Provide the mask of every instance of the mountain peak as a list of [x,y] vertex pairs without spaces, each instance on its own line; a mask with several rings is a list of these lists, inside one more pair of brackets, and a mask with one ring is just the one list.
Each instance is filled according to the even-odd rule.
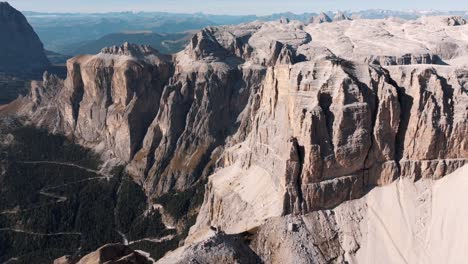
[[312,17],[309,22],[313,24],[329,23],[333,21],[332,20],[326,13],[322,12],[317,16]]
[[146,45],[140,45],[127,42],[126,42],[121,45],[117,46],[106,47],[101,50],[101,53],[104,54],[118,55],[135,57],[139,58],[144,57],[151,55],[155,55],[159,53],[159,52],[150,46]]
[[341,11],[339,12],[334,16],[333,21],[339,21],[352,20],[352,19],[342,12]]
[[8,7],[12,8],[10,4],[8,2],[4,1],[0,1],[0,8],[3,7]]
[[12,19],[14,15],[14,17],[23,17],[22,13],[13,7],[7,2],[0,2],[0,19],[5,19],[5,17]]
[[7,2],[0,2],[0,18],[5,18],[3,17],[8,16],[15,15],[20,17],[23,16],[20,12],[13,7]]
[[447,25],[452,26],[459,26],[468,24],[468,21],[462,17],[460,16],[453,16],[448,18],[447,19]]

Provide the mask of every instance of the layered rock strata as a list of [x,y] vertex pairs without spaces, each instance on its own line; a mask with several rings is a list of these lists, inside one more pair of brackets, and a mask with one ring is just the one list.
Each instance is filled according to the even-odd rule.
[[[75,57],[67,62],[68,76],[65,81],[45,74],[43,82],[34,82],[30,96],[21,100],[20,114],[30,116],[30,122],[73,137],[82,144],[103,153],[105,157],[121,162],[151,197],[156,197],[176,191],[183,191],[203,181],[208,180],[203,204],[187,243],[204,239],[212,226],[229,234],[251,231],[271,218],[287,215],[301,215],[335,207],[346,201],[362,197],[371,187],[389,184],[398,178],[421,179],[438,179],[462,166],[468,160],[468,110],[468,71],[463,61],[466,54],[468,26],[453,27],[424,20],[414,22],[357,20],[306,26],[296,20],[286,23],[258,22],[236,26],[206,28],[193,37],[186,49],[172,57],[165,56],[150,48],[128,44],[105,49],[99,55]],[[385,63],[371,58],[397,58],[410,53],[403,63]],[[442,47],[456,45],[457,49],[449,51]],[[418,30],[426,30],[424,34],[410,34]],[[445,63],[434,61],[435,55]],[[394,47],[398,40],[404,45]]]

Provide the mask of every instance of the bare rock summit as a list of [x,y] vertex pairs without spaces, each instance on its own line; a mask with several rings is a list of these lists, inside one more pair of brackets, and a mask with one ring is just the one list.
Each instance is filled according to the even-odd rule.
[[333,18],[333,22],[341,21],[345,21],[352,20],[351,18],[344,13],[340,11],[341,12],[336,13],[334,17]]
[[333,22],[333,21],[327,14],[322,12],[318,15],[313,17],[309,20],[309,23],[313,24],[317,24],[328,23]]
[[450,17],[446,19],[447,23],[447,25],[452,26],[460,26],[468,24],[468,22],[465,18],[458,16],[453,16],[455,17]]

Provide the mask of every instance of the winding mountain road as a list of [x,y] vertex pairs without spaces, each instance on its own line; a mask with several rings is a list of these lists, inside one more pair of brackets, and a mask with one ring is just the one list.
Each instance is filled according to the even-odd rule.
[[49,192],[52,190],[71,185],[81,183],[86,181],[95,180],[105,179],[108,181],[114,176],[104,173],[101,171],[96,170],[68,162],[48,161],[20,161],[17,163],[24,164],[47,164],[71,167],[86,171],[100,176],[96,177],[92,177],[79,180],[55,186],[43,188],[39,190],[39,194],[47,197],[56,199],[56,202],[46,203],[42,204],[38,206],[35,206],[23,209],[17,208],[10,209],[0,212],[0,215],[5,214],[16,214],[36,209],[58,203],[62,203],[68,200],[68,196],[59,195],[53,192]]

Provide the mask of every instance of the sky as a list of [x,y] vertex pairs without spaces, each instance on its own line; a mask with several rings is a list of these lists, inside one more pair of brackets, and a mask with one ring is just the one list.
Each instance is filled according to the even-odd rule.
[[357,0],[10,0],[9,3],[16,8],[22,11],[55,12],[87,12],[136,11],[155,11],[189,13],[200,12],[214,14],[252,14],[263,15],[290,11],[296,13],[325,11],[348,10],[354,11],[367,9],[416,10],[438,10],[442,11],[455,10],[468,10],[468,0]]

